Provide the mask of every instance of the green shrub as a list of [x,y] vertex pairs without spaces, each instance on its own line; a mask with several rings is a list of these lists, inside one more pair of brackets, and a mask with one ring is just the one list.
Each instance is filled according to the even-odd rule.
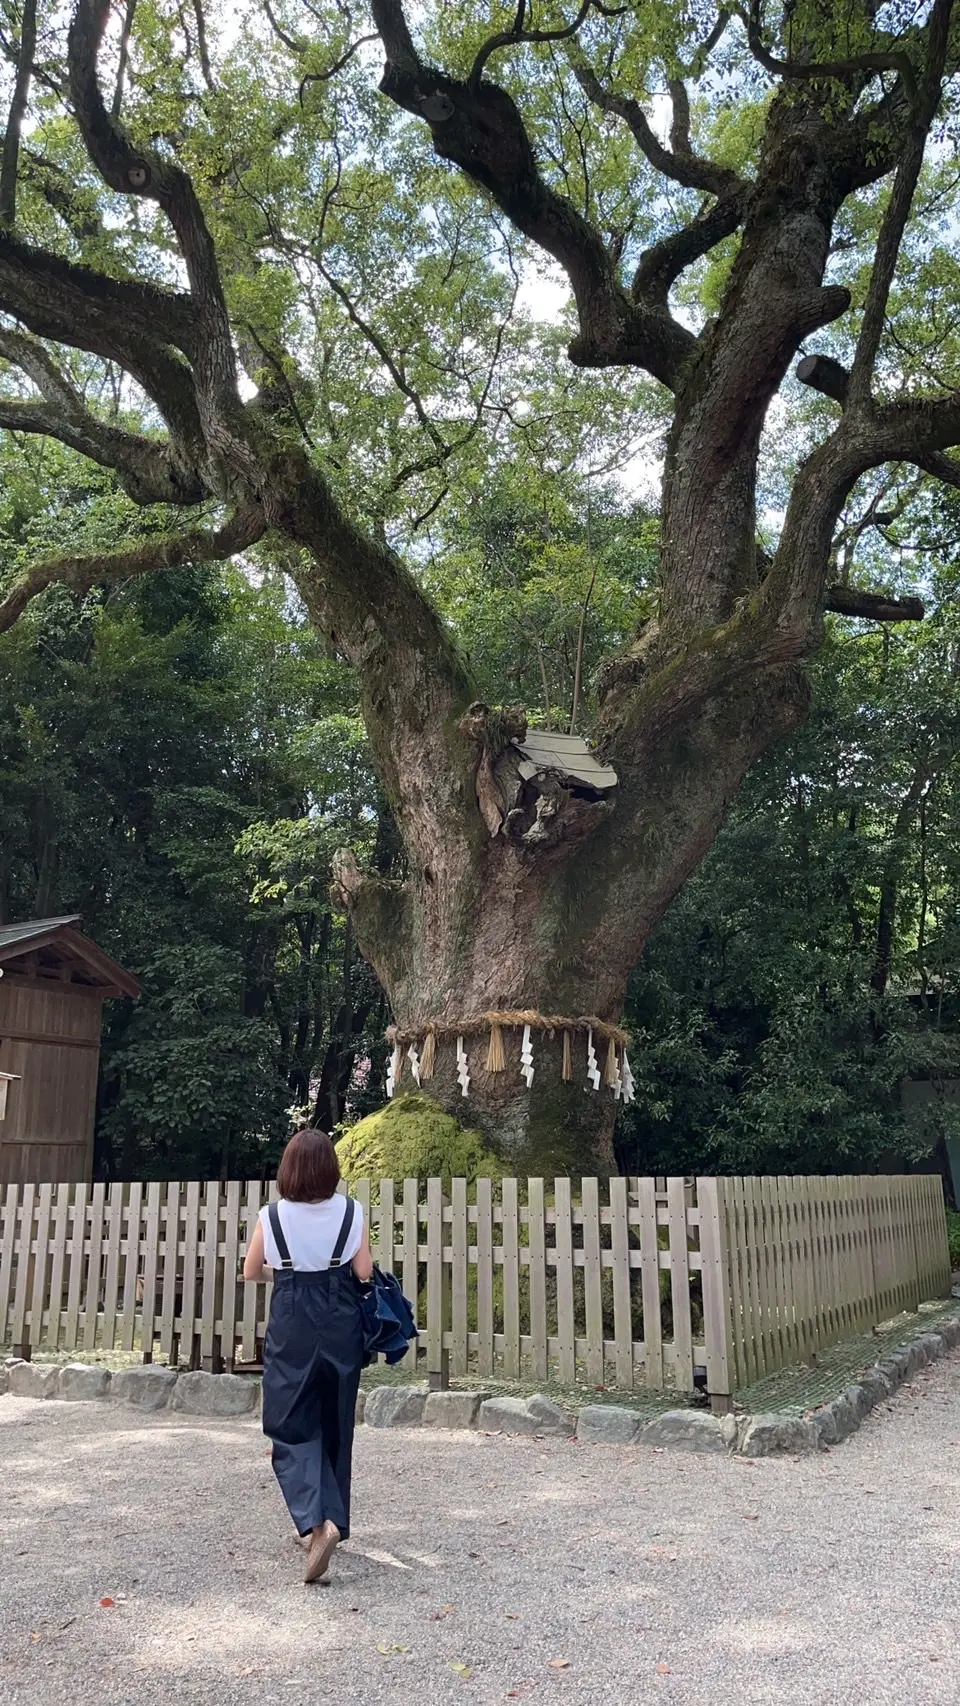
[[960,1269],[960,1211],[954,1210],[948,1207],[946,1211],[951,1267],[954,1271]]
[[503,1168],[494,1154],[486,1148],[482,1134],[464,1128],[427,1095],[410,1093],[396,1098],[346,1131],[338,1142],[337,1151],[342,1173],[349,1183],[365,1177],[372,1180],[441,1177],[448,1191],[451,1178],[501,1177]]

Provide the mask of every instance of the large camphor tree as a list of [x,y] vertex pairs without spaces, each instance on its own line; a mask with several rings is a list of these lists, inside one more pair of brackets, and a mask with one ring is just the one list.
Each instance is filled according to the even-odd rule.
[[[29,445],[46,434],[114,472],[134,518],[124,547],[37,560],[7,578],[0,628],[54,581],[79,590],[188,561],[223,559],[264,543],[287,567],[317,628],[356,669],[373,758],[403,842],[406,878],[387,882],[344,857],[337,877],[362,950],[382,980],[400,1030],[421,1033],[506,1009],[616,1021],[645,939],[711,843],[746,770],[807,713],[806,663],[819,645],[826,608],[888,621],[919,615],[918,603],[834,583],[837,522],[858,482],[889,463],[960,485],[960,391],[893,323],[924,176],[950,159],[950,84],[959,56],[951,3],[877,6],[870,0],[800,0],[707,14],[672,3],[490,6],[278,1],[230,20],[155,0],[81,0],[68,21],[25,0],[3,35],[12,88],[0,175],[0,356],[8,366],[0,425]],[[388,514],[365,503],[366,476],[351,465],[351,416],[392,454],[411,425],[421,451],[394,484],[443,470],[478,431],[510,333],[497,288],[541,254],[567,277],[577,320],[567,359],[634,396],[640,371],[669,405],[660,520],[659,610],[599,671],[594,741],[619,778],[613,797],[517,775],[518,708],[483,706],[446,621],[423,594],[423,550],[399,554]],[[559,1037],[544,1037],[529,1092],[511,1033],[506,1073],[485,1071],[486,1040],[472,1045],[470,1103],[461,1104],[452,1048],[440,1047],[432,1093],[488,1130],[518,1170],[590,1170],[610,1164],[614,1098],[562,1081]],[[756,492],[764,428],[797,357],[815,406],[788,499],[760,539]],[[468,362],[485,337],[492,356],[470,426],[456,430],[411,374],[436,345]],[[349,330],[376,359],[348,406],[324,384]],[[345,282],[352,242],[381,286],[377,319]],[[390,305],[417,270],[421,324],[401,327]],[[450,301],[450,281],[463,267],[487,283]],[[946,181],[936,216],[952,214]],[[501,403],[522,419],[523,396]]]

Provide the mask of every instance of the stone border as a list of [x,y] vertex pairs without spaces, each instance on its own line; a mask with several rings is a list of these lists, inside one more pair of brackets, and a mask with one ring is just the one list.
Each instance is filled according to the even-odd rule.
[[[575,1439],[580,1443],[635,1445],[699,1453],[736,1454],[750,1458],[817,1451],[835,1446],[855,1431],[877,1403],[883,1402],[923,1367],[960,1345],[960,1315],[886,1354],[831,1402],[798,1417],[776,1413],[734,1414],[721,1417],[693,1408],[669,1410],[646,1422],[637,1411],[625,1406],[586,1405],[576,1418],[543,1393],[526,1398],[456,1390],[429,1392],[418,1386],[377,1386],[358,1395],[357,1421],[376,1428],[415,1427]],[[259,1409],[261,1386],[259,1378],[201,1372],[180,1372],[157,1365],[132,1366],[112,1374],[98,1365],[37,1363],[12,1358],[0,1366],[0,1392],[30,1398],[75,1401],[109,1399],[141,1411],[170,1410],[188,1415],[234,1417],[252,1414]]]
[[793,1454],[831,1448],[853,1434],[874,1407],[891,1397],[901,1385],[930,1363],[939,1359],[960,1345],[960,1315],[890,1351],[852,1381],[837,1398],[800,1418],[767,1413],[741,1418],[737,1450],[745,1457],[760,1457],[785,1452]]

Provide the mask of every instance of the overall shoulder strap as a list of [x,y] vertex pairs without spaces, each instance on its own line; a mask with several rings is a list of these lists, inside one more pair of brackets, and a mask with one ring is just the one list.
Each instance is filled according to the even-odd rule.
[[278,1204],[274,1201],[269,1204],[268,1213],[271,1227],[276,1245],[281,1258],[281,1269],[293,1269],[293,1263],[285,1236],[281,1224]]
[[353,1199],[348,1196],[345,1202],[345,1208],[343,1218],[329,1264],[330,1268],[338,1268],[341,1264],[345,1247],[352,1228],[355,1212],[355,1205]]

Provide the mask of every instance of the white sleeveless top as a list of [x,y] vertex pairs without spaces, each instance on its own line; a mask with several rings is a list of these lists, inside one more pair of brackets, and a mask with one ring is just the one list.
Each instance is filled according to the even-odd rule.
[[[295,1202],[280,1199],[278,1206],[281,1224],[295,1271],[312,1272],[328,1268],[346,1210],[346,1198],[339,1193],[319,1203]],[[345,1266],[359,1251],[363,1233],[364,1218],[361,1204],[354,1200],[354,1219],[340,1260]],[[282,1265],[269,1217],[269,1207],[260,1209],[258,1218],[263,1229],[265,1262],[278,1270]]]

